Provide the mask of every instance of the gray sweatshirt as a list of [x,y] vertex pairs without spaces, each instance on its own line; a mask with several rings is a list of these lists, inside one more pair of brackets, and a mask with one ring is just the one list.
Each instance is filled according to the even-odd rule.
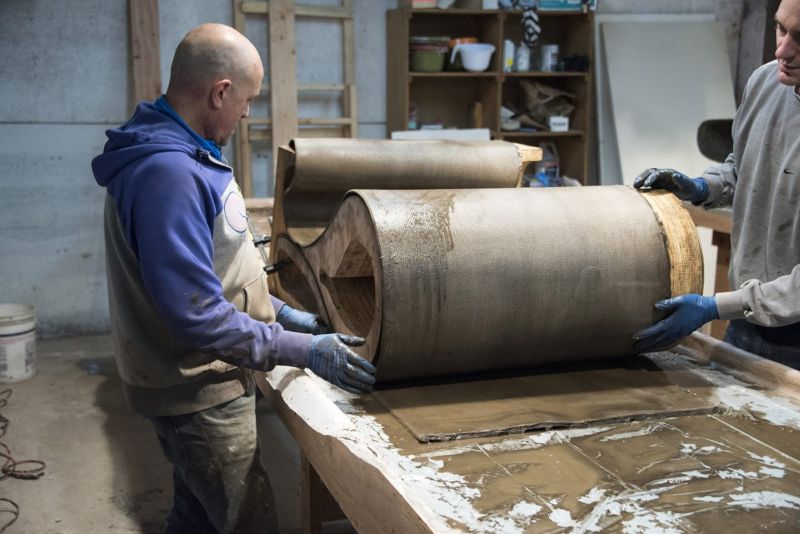
[[734,151],[724,163],[707,168],[703,176],[709,184],[710,193],[703,205],[708,208],[732,206],[732,255],[728,280],[735,291],[717,294],[717,304],[721,319],[746,319],[751,323],[772,327],[800,322],[800,100],[793,87],[779,83],[777,62],[773,61],[761,67],[751,75],[733,124]]

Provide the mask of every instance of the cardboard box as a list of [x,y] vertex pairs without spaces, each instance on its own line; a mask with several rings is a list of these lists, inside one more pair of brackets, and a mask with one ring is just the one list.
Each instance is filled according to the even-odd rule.
[[551,132],[565,132],[569,130],[569,117],[565,116],[557,116],[556,115],[548,117],[548,126]]

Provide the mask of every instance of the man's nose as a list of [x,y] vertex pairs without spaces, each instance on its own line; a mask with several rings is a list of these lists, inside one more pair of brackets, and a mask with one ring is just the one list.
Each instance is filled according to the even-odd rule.
[[797,55],[799,46],[794,41],[788,33],[778,38],[775,56],[778,59],[790,59],[794,56]]

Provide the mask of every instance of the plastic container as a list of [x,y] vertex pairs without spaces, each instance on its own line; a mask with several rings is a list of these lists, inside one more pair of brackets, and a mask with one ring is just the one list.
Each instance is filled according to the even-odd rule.
[[[463,37],[451,39],[448,43],[448,59],[452,51],[458,44],[466,44],[477,43],[478,39],[475,37]],[[463,71],[464,69],[460,56],[456,56],[455,61],[447,60],[445,69],[449,71]]]
[[515,51],[515,47],[514,43],[510,39],[504,40],[503,57],[503,72],[512,72],[514,68]]
[[453,48],[450,59],[451,63],[455,61],[456,54],[460,54],[463,65],[465,70],[473,72],[481,72],[486,70],[489,66],[490,61],[495,48],[493,45],[481,43],[473,43],[469,44],[458,44]]
[[521,44],[517,47],[515,64],[516,66],[516,71],[521,72],[525,72],[530,70],[530,49],[523,43],[519,43]]
[[438,72],[443,70],[448,51],[448,45],[449,37],[445,36],[417,36],[409,38],[410,67],[412,71],[421,72]]
[[543,142],[540,146],[543,152],[543,156],[541,161],[535,163],[533,176],[527,178],[529,187],[550,187],[562,185],[560,174],[560,162],[557,148],[555,144],[550,142]]
[[559,45],[555,44],[543,44],[540,50],[541,54],[540,63],[540,67],[541,71],[550,72],[554,72],[558,70],[559,52]]
[[0,304],[0,383],[12,383],[21,381],[31,378],[35,373],[36,343],[35,320],[35,312],[33,306],[21,304]]

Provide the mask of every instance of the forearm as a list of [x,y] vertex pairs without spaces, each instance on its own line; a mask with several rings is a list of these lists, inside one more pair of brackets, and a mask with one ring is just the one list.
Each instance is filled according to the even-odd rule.
[[702,177],[707,183],[709,187],[709,194],[702,203],[703,207],[708,208],[714,208],[731,206],[736,186],[737,174],[735,159],[734,155],[730,154],[724,163],[711,166],[705,170]]
[[269,372],[275,365],[287,365],[297,367],[307,367],[312,335],[287,331],[278,323],[264,323],[253,319],[234,308],[231,317],[232,321],[225,323],[221,332],[212,326],[202,337],[207,341],[200,349],[212,353],[220,359],[237,366]]
[[726,320],[743,318],[752,323],[768,327],[777,327],[800,322],[800,265],[794,267],[791,273],[768,282],[761,282],[757,280],[748,280],[738,290],[730,292],[717,294],[717,303],[721,319]]
[[280,310],[286,303],[280,299],[270,294],[270,298],[273,307],[276,317],[280,311]]

